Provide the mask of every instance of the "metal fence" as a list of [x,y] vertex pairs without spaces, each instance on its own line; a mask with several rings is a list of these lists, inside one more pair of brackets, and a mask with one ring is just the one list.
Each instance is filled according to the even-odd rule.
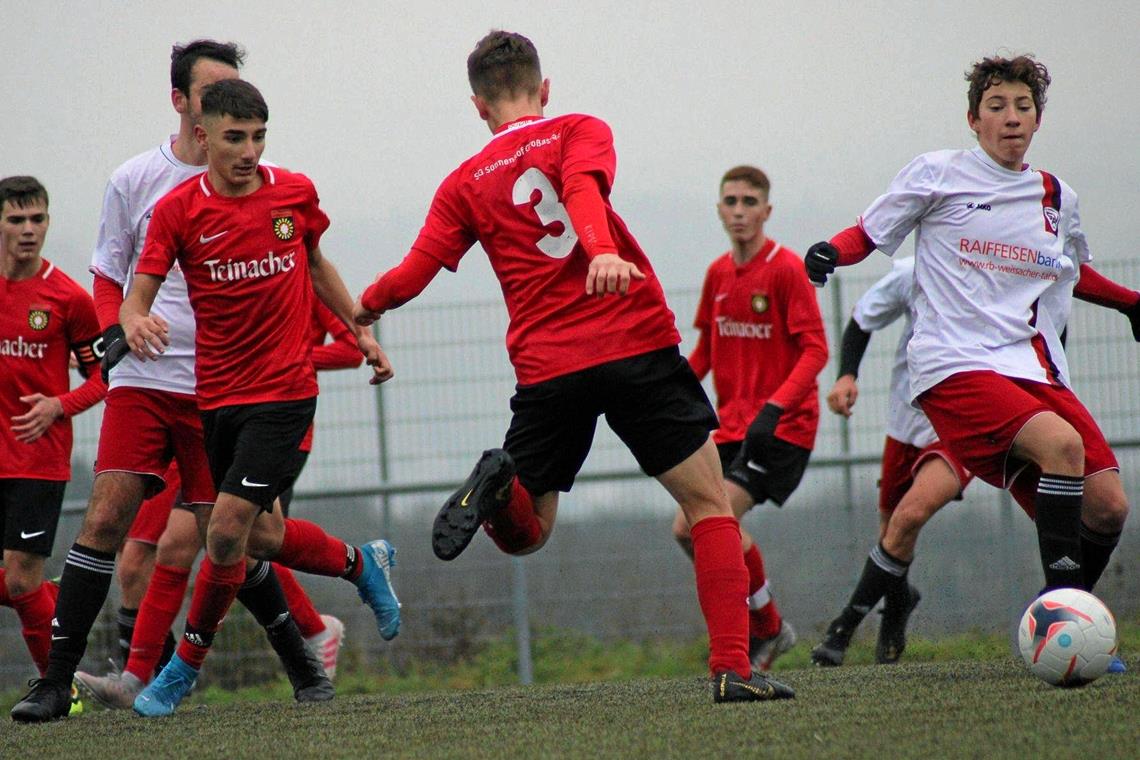
[[[482,641],[515,630],[524,645],[530,628],[572,628],[605,638],[694,638],[703,632],[690,565],[671,540],[670,523],[675,507],[661,487],[639,473],[631,456],[603,424],[576,487],[561,502],[558,527],[545,549],[520,561],[502,555],[482,536],[455,562],[441,563],[430,553],[430,522],[446,494],[464,479],[482,449],[502,444],[514,380],[503,345],[506,313],[499,301],[405,306],[382,321],[382,343],[397,369],[397,379],[377,389],[364,384],[361,372],[322,374],[314,451],[298,486],[292,514],[314,520],[349,542],[387,536],[400,549],[394,579],[403,602],[404,623],[399,639],[385,645],[351,587],[341,581],[319,578],[305,581],[320,610],[340,616],[348,624],[348,659],[365,666],[380,656],[396,666],[417,658],[451,659],[473,652]],[[783,508],[757,507],[744,520],[762,548],[778,604],[806,640],[813,639],[846,600],[877,533],[876,484],[897,326],[875,336],[862,364],[857,412],[848,422],[823,411],[815,453],[802,485]],[[912,627],[931,636],[970,629],[1005,630],[1041,585],[1034,529],[1004,493],[975,482],[963,501],[945,509],[923,532],[911,578],[925,593]],[[1129,495],[1140,494],[1140,351],[1118,313],[1081,304],[1074,309],[1068,351],[1076,389],[1115,445]],[[101,411],[96,409],[76,419],[75,471],[49,572],[58,572],[85,506]],[[248,615],[232,613],[211,661],[245,665],[215,669],[250,681],[273,671],[269,650],[256,642]],[[1120,616],[1140,612],[1139,531],[1132,519],[1098,592]],[[818,297],[833,347],[858,296],[887,269],[885,260],[842,272]],[[11,686],[32,672],[14,614],[0,612],[0,686]],[[84,665],[97,671],[113,644],[113,593]],[[681,326],[690,325],[699,291],[690,288],[667,293]],[[1100,266],[1107,275],[1120,282],[1140,284],[1140,265],[1133,261]],[[821,403],[836,373],[834,356],[820,378]],[[518,667],[525,681],[528,673],[524,646]],[[692,346],[693,331],[685,329],[686,348]]]

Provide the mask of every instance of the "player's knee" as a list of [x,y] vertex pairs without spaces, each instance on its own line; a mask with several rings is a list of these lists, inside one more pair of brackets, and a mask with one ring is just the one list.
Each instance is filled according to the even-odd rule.
[[1122,490],[1115,490],[1105,494],[1098,494],[1087,496],[1083,505],[1083,520],[1092,528],[1101,532],[1114,533],[1123,529],[1130,510],[1130,506],[1126,496]]
[[13,572],[9,569],[5,574],[4,581],[6,590],[9,598],[19,597],[32,591],[38,587],[42,582],[42,578],[38,577],[33,577],[33,573]]

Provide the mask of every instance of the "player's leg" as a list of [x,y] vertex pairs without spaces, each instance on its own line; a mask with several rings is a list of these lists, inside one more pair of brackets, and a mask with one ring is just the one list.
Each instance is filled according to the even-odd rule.
[[1123,488],[1119,470],[1102,470],[1086,478],[1080,531],[1084,587],[1092,591],[1102,575],[1119,541],[1129,510],[1129,504]]
[[16,612],[21,624],[21,633],[41,677],[46,673],[51,642],[51,618],[54,611],[55,595],[43,579],[44,556],[6,547],[3,552],[3,580],[8,603]]

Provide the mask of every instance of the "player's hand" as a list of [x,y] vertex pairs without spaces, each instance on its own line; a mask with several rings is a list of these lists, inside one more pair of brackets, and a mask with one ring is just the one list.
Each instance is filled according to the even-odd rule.
[[369,383],[376,386],[391,379],[394,375],[392,365],[378,343],[367,330],[359,330],[357,334],[358,346],[365,357],[365,361],[374,370]]
[[38,393],[20,397],[20,401],[31,406],[29,411],[21,415],[13,416],[11,429],[15,434],[16,440],[26,443],[32,443],[43,435],[56,420],[64,416],[63,405],[58,397],[48,397]]
[[839,256],[838,251],[830,242],[822,241],[814,244],[810,247],[804,257],[805,267],[810,281],[817,287],[823,287],[826,283],[828,276],[833,273],[837,265]]
[[101,348],[102,352],[101,363],[101,374],[104,384],[109,384],[109,371],[120,362],[130,351],[125,332],[120,324],[116,323],[108,327],[103,333]]
[[1132,332],[1135,340],[1140,343],[1140,299],[1131,307],[1121,311],[1130,320]]
[[774,439],[774,434],[783,410],[775,404],[769,402],[764,405],[747,430],[742,449],[742,456],[747,466],[754,468],[761,469],[767,458],[767,453]]
[[632,279],[644,280],[646,276],[631,262],[626,261],[615,254],[600,254],[591,259],[586,279],[585,292],[589,295],[603,296],[607,294],[616,294],[623,295],[627,293]]
[[170,343],[169,330],[168,324],[161,317],[150,315],[129,315],[122,322],[125,338],[130,351],[140,359],[157,360]]
[[849,418],[858,396],[858,386],[855,376],[847,374],[838,378],[827,397],[828,408],[834,413]]
[[361,299],[357,299],[354,303],[353,308],[353,320],[358,325],[368,327],[381,318],[381,312],[374,312],[366,309],[363,305]]

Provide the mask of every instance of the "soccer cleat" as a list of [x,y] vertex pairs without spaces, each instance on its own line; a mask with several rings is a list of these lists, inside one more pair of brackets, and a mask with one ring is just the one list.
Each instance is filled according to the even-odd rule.
[[26,723],[45,722],[67,717],[72,707],[72,687],[67,684],[60,684],[42,678],[29,681],[30,691],[12,708],[10,715],[14,721]]
[[786,620],[782,620],[779,631],[775,636],[768,638],[762,638],[750,637],[749,646],[749,657],[753,668],[762,671],[769,671],[776,658],[790,650],[797,641],[797,635],[794,629]]
[[332,700],[335,695],[335,690],[330,681],[320,660],[301,635],[294,620],[287,616],[284,621],[276,625],[266,628],[266,635],[274,651],[278,654],[294,691],[294,697],[297,702],[318,702]]
[[436,556],[443,560],[452,560],[465,550],[478,530],[483,521],[506,506],[510,495],[510,485],[515,474],[515,465],[509,454],[503,449],[486,450],[465,482],[447,501],[435,518],[432,533],[432,548]]
[[905,605],[900,609],[887,604],[881,612],[882,616],[875,652],[876,662],[880,664],[893,664],[899,660],[906,646],[906,626],[911,614],[921,599],[921,594],[915,587],[908,584],[909,598]]
[[343,644],[344,638],[344,624],[337,618],[331,615],[323,614],[319,616],[326,628],[319,633],[306,639],[306,643],[310,646],[321,662],[330,681],[335,680],[339,650]]
[[775,700],[780,699],[790,699],[795,697],[795,691],[790,687],[754,671],[749,679],[745,679],[730,670],[714,674],[712,679],[713,703]]
[[70,690],[70,705],[68,713],[68,717],[76,716],[83,713],[84,709],[83,703],[80,697],[78,688],[73,681]]
[[129,672],[118,673],[112,672],[100,677],[80,671],[75,674],[75,681],[82,691],[101,705],[110,709],[130,709],[144,685],[136,676]]
[[1122,658],[1118,655],[1114,655],[1111,660],[1107,668],[1106,673],[1113,674],[1123,674],[1127,672],[1127,667]]
[[835,619],[829,625],[824,640],[811,650],[811,660],[817,667],[837,667],[843,664],[846,650],[849,646],[855,628],[844,627],[841,617]]
[[391,640],[397,636],[400,625],[400,605],[390,581],[390,571],[396,564],[395,560],[396,550],[385,540],[377,540],[360,547],[361,560],[363,567],[361,575],[355,582],[360,598],[373,610],[381,637],[385,640]]
[[194,687],[199,672],[183,661],[176,653],[154,680],[139,693],[133,703],[133,710],[142,717],[162,717],[171,715],[180,703]]

